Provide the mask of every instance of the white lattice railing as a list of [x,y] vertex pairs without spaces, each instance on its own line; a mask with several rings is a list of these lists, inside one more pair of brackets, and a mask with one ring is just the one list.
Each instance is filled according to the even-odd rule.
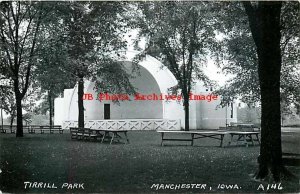
[[[180,120],[158,119],[128,119],[124,120],[89,120],[85,121],[85,126],[86,128],[99,129],[108,129],[129,130],[180,130],[181,127]],[[75,121],[64,121],[62,125],[63,129],[68,129],[71,127],[77,127],[79,122]]]

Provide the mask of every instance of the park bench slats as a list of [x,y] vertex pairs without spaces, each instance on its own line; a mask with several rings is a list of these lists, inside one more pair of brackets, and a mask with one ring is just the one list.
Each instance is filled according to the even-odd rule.
[[1,133],[6,133],[10,132],[11,133],[15,133],[16,131],[16,125],[11,125],[13,126],[7,125],[3,125],[3,130],[1,127]]
[[82,128],[78,128],[70,127],[70,129],[71,139],[84,140],[97,140],[98,136],[100,139],[102,144],[105,140],[109,140],[111,145],[114,142],[120,142],[121,139],[123,139],[120,134],[121,133],[123,133],[127,143],[129,143],[129,140],[127,134],[127,130],[123,130],[105,129],[98,129]]
[[93,137],[93,139],[97,138],[98,135],[94,133],[88,128],[79,128],[77,132],[77,139],[86,139],[91,140]]
[[96,140],[97,138],[97,137],[101,136],[101,135],[94,132],[88,128],[76,128],[70,127],[71,139],[84,140],[84,139],[87,140],[92,140],[92,139]]
[[[63,130],[60,125],[53,125],[52,127],[48,126],[30,125],[25,125],[24,127],[23,125],[23,130],[27,130],[29,134],[37,133],[36,132],[38,129],[42,135],[44,133],[47,131],[48,131],[52,134],[56,131],[60,133],[61,135],[63,132]],[[11,133],[15,133],[16,131],[17,126],[15,125],[12,126],[12,127],[9,125],[3,125],[3,130],[0,126],[1,132],[2,133],[7,133],[9,131]]]
[[60,125],[53,125],[52,127],[50,126],[40,126],[39,128],[41,133],[45,133],[43,132],[48,131],[51,133],[49,134],[53,134],[56,130],[57,131],[62,134],[63,132],[63,130]]
[[[1,130],[1,133],[5,133],[10,132],[11,133],[15,133],[16,131],[17,126],[15,125],[9,126],[11,125],[3,125],[3,130],[0,126]],[[24,125],[23,128],[23,130],[25,130],[29,128],[31,126]]]
[[29,131],[27,132],[32,134],[38,132],[36,131],[40,131],[41,134],[43,134],[47,131],[49,131],[50,134],[52,134],[56,131],[60,133],[61,135],[63,132],[63,130],[61,126],[59,125],[53,125],[52,127],[48,126],[41,125],[43,126],[36,125],[32,125],[30,126],[29,126],[28,130]]
[[40,127],[37,125],[31,125],[30,129],[29,127],[28,129],[28,133],[32,133],[31,134],[36,132],[36,129],[37,131]]
[[[3,130],[0,125],[1,133],[7,133],[9,131],[11,133],[15,133],[16,131],[17,126],[15,125],[9,126],[11,125],[3,125]],[[23,130],[27,130],[31,127],[26,125],[24,127],[23,125]]]

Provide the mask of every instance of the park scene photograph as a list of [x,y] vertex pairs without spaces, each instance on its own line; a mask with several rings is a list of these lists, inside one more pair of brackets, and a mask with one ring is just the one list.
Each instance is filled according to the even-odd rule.
[[300,193],[300,1],[0,1],[0,189],[0,193]]

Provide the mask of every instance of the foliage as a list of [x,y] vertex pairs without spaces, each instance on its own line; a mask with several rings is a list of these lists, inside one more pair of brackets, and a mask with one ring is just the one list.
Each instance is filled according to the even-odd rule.
[[[258,71],[258,58],[256,52],[256,48],[249,28],[246,14],[244,12],[242,5],[238,2],[224,4],[221,21],[224,23],[224,29],[219,32],[224,34],[224,38],[219,44],[223,44],[219,51],[219,57],[225,59],[224,63],[220,65],[225,73],[236,75],[231,79],[229,80],[225,86],[218,91],[223,96],[224,104],[237,98],[250,105],[260,101],[260,93]],[[300,60],[299,51],[300,42],[299,38],[300,32],[299,3],[295,2],[285,2],[282,7],[281,30],[282,39],[281,40],[282,64],[281,79],[281,99],[283,112],[288,112],[292,103],[299,107],[300,97],[300,68],[299,64]]]
[[[64,2],[61,6],[60,10],[61,24],[56,25],[53,30],[55,36],[48,37],[53,40],[53,46],[43,45],[48,49],[55,49],[50,59],[45,60],[45,63],[54,62],[53,67],[54,73],[57,66],[62,72],[63,76],[57,76],[58,82],[62,83],[67,79],[74,81],[78,81],[78,77],[90,78],[94,81],[99,80],[103,80],[101,85],[98,88],[109,90],[112,84],[105,84],[106,81],[114,80],[117,85],[124,85],[124,87],[119,87],[119,92],[127,85],[131,84],[124,78],[130,75],[123,68],[121,63],[115,62],[121,58],[121,50],[125,48],[126,42],[122,39],[123,35],[126,31],[124,20],[122,14],[125,10],[125,3],[121,2],[72,2],[68,3]],[[133,88],[128,87],[128,91]],[[45,53],[49,53],[47,49]],[[50,75],[54,75],[52,72]]]
[[22,99],[24,97],[30,85],[31,71],[34,71],[37,60],[37,51],[36,53],[37,38],[42,29],[42,22],[48,19],[47,14],[49,11],[51,4],[46,4],[38,2],[1,2],[1,31],[0,35],[1,39],[1,66],[4,75],[14,81],[14,87],[17,87],[16,92],[21,95]]
[[10,115],[11,119],[11,120],[15,120],[14,119],[16,115],[16,105],[13,91],[11,86],[7,85],[6,86],[2,85],[0,87],[0,97],[1,95],[0,102],[0,107],[5,113]]
[[0,10],[0,33],[1,53],[0,51],[1,59],[1,70],[3,70],[2,74],[13,82],[13,89],[15,97],[17,112],[17,130],[16,137],[23,137],[22,118],[22,100],[25,96],[30,85],[31,77],[37,63],[37,48],[38,40],[37,38],[41,31],[45,30],[42,25],[47,21],[52,10],[51,9],[52,3],[36,2],[0,2],[1,5]]
[[205,2],[182,2],[147,2],[139,3],[138,5],[140,12],[138,12],[136,21],[134,23],[139,29],[139,40],[142,36],[147,38],[147,47],[144,52],[153,56],[162,61],[163,64],[169,68],[178,81],[178,86],[175,87],[176,92],[180,92],[183,97],[186,117],[185,121],[187,130],[189,129],[188,120],[189,95],[194,84],[197,80],[202,81],[207,85],[211,84],[208,78],[203,72],[201,68],[203,67],[206,61],[206,57],[209,52],[210,48],[214,46],[215,40],[214,28],[213,27],[216,22],[213,18],[214,14],[213,4]]

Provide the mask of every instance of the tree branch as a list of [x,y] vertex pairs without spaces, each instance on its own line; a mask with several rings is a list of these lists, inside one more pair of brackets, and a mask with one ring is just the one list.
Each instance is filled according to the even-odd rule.
[[1,35],[2,43],[4,46],[5,51],[7,55],[9,61],[9,65],[12,70],[14,70],[13,65],[13,63],[10,55],[9,50],[7,46],[8,44],[5,38],[2,27],[1,30]]
[[[22,98],[24,97],[28,88],[29,84],[29,80],[31,71],[31,67],[33,62],[32,59],[33,59],[33,55],[35,48],[35,47],[37,36],[41,22],[42,18],[42,15],[40,11],[39,16],[37,22],[37,23],[33,39],[32,45],[30,51],[29,60],[26,72],[26,76],[25,87],[23,89],[21,94]],[[42,5],[41,6],[42,8]]]
[[253,7],[250,1],[243,1],[242,3],[245,9],[246,13],[248,17],[250,29],[252,33],[252,36],[257,47],[258,43],[259,44],[261,37],[260,32],[258,31],[260,28],[260,22],[258,18],[258,10]]

